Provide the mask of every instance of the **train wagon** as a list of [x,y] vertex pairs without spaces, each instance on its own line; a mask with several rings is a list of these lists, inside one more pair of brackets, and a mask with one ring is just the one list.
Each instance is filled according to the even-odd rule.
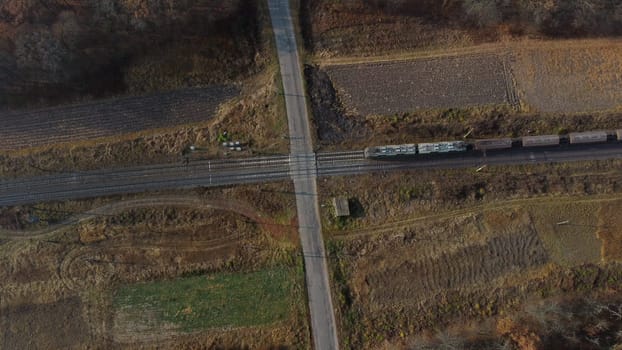
[[577,132],[569,134],[569,139],[571,144],[581,144],[598,143],[602,143],[607,141],[608,133],[605,131],[591,131],[589,132]]
[[522,147],[532,147],[549,146],[560,145],[560,135],[539,135],[537,136],[526,136],[522,137]]
[[622,129],[618,129],[617,131],[616,129],[616,134],[617,140],[618,142],[622,142]]
[[508,149],[512,147],[512,142],[513,142],[511,138],[501,138],[497,139],[487,139],[475,140],[474,145],[474,149],[483,151],[487,150]]
[[417,147],[416,144],[404,144],[402,145],[391,145],[371,147],[366,148],[364,153],[366,158],[393,158],[403,156],[409,156],[416,155],[417,151]]
[[443,141],[445,142],[427,143],[422,143],[418,144],[418,153],[421,154],[446,153],[455,152],[465,152],[467,149],[467,144],[462,141]]

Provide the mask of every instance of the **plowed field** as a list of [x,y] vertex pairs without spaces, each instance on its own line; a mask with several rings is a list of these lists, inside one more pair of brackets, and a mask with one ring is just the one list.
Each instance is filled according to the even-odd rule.
[[432,296],[441,291],[450,291],[465,286],[474,285],[493,280],[511,272],[539,266],[547,262],[547,254],[541,242],[531,228],[525,227],[524,233],[520,231],[512,235],[493,238],[482,244],[469,245],[450,252],[443,252],[440,256],[433,258],[416,258],[411,261],[406,261],[396,266],[385,266],[369,274],[366,278],[370,286],[385,286],[381,288],[372,288],[369,292],[368,298],[379,301],[376,306],[389,306],[409,299],[414,300],[426,296]]
[[220,104],[238,95],[237,89],[231,86],[214,86],[207,88],[182,90],[139,97],[130,97],[55,108],[27,111],[0,112],[0,149],[8,150],[96,138],[205,121],[214,117]]
[[332,66],[325,67],[345,107],[363,115],[391,115],[423,109],[451,108],[508,103],[514,103],[513,97],[512,84],[505,69],[504,58],[496,55],[469,55],[465,56],[444,57],[393,62]]

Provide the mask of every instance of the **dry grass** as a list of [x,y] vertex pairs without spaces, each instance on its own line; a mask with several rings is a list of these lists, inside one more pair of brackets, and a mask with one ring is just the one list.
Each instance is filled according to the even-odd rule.
[[[349,177],[319,179],[319,190],[321,199],[326,206],[321,211],[323,222],[327,232],[351,234],[362,227],[389,227],[393,224],[406,223],[409,218],[425,217],[439,215],[444,212],[459,212],[477,207],[483,208],[494,207],[500,201],[512,200],[519,201],[535,197],[554,196],[558,199],[568,195],[608,195],[620,193],[622,189],[618,185],[622,179],[622,174],[618,171],[620,164],[619,160],[542,165],[492,167],[477,173],[472,169],[428,170],[411,171],[400,173],[382,173]],[[363,215],[349,220],[346,226],[338,229],[330,211],[330,197],[343,195],[356,199],[360,204]]]
[[549,214],[560,209],[579,207],[573,213],[579,213],[611,201],[594,199],[584,204],[579,198],[570,198],[562,202],[536,199],[527,204],[498,204],[499,209],[474,210],[446,217],[421,220],[408,226],[372,235],[346,237],[328,241],[333,253],[339,257],[332,265],[337,287],[335,299],[340,301],[340,317],[344,342],[359,348],[375,348],[385,339],[394,342],[403,337],[470,320],[481,320],[511,312],[528,300],[545,296],[577,292],[582,293],[611,288],[617,290],[621,289],[619,264],[605,265],[589,265],[600,262],[601,245],[593,229],[567,232],[555,232],[548,228],[558,219]]
[[[532,220],[551,257],[552,262],[565,266],[571,266],[586,263],[599,263],[601,259],[601,249],[603,242],[597,238],[596,232],[598,223],[598,210],[601,204],[607,202],[574,199],[569,201],[549,202],[543,205],[537,204],[532,207],[526,206],[532,214]],[[568,220],[568,224],[557,224]]]
[[523,48],[519,45],[515,45],[515,61],[512,66],[518,89],[525,104],[535,110],[545,112],[581,112],[611,110],[621,107],[622,93],[622,45],[619,41],[606,41],[598,40],[593,42],[587,41],[571,41],[547,47],[548,43],[544,43],[538,47],[528,46]]
[[622,201],[610,201],[602,203],[598,213],[599,220],[597,224],[598,226],[597,236],[602,242],[602,248],[601,253],[603,261],[618,261],[622,260],[622,216],[619,214],[622,207]]

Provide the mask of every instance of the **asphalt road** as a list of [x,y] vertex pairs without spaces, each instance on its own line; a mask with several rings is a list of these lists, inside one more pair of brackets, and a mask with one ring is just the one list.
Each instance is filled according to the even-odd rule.
[[297,49],[296,38],[288,0],[269,0],[269,9],[276,43],[288,120],[290,145],[290,155],[293,160],[290,164],[296,195],[297,212],[300,236],[304,259],[307,294],[309,305],[313,345],[315,349],[322,350],[338,349],[337,329],[334,314],[320,220],[316,179],[317,169],[303,83],[303,77]]

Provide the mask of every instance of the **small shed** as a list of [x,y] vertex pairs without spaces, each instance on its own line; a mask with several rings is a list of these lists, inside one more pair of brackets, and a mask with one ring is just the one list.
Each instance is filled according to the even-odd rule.
[[335,209],[335,213],[337,217],[342,217],[351,215],[350,214],[349,203],[347,198],[345,197],[333,197],[333,204]]

